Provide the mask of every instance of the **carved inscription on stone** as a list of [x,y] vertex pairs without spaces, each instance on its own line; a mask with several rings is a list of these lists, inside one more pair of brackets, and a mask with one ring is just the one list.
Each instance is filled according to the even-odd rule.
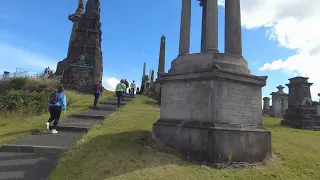
[[217,98],[219,99],[219,105],[221,109],[221,110],[218,109],[221,118],[225,120],[230,120],[234,122],[235,123],[239,123],[248,121],[255,120],[257,116],[261,111],[261,97],[260,97],[258,92],[256,92],[250,88],[247,88],[243,86],[232,86],[228,87],[222,87],[218,88]]

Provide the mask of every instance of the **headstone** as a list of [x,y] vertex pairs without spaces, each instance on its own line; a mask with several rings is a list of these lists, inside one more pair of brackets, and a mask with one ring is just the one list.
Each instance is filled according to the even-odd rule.
[[88,0],[85,13],[81,17],[77,29],[75,38],[70,48],[68,68],[64,70],[62,79],[61,83],[65,86],[66,89],[74,90],[85,93],[91,93],[93,85],[97,82],[102,80],[103,67],[102,66],[101,38],[100,8],[100,4],[99,0]]
[[273,104],[271,111],[271,116],[274,117],[282,117],[285,113],[285,111],[288,107],[288,94],[284,93],[283,90],[286,87],[284,87],[280,85],[277,87],[278,91],[276,92],[271,93],[272,97],[272,106]]
[[270,98],[268,97],[264,97],[263,100],[263,115],[270,115]]
[[317,114],[316,108],[314,108],[311,98],[310,86],[314,83],[309,83],[308,80],[310,78],[301,77],[297,77],[289,79],[290,83],[285,85],[289,87],[288,107],[281,123],[283,125],[295,128],[303,129],[320,130],[320,118]]
[[[207,15],[206,18],[206,40],[205,51],[201,53],[189,54],[190,34],[190,28],[191,0],[184,0],[182,10],[180,32],[179,54],[177,58],[172,61],[170,71],[157,79],[161,84],[161,102],[160,119],[153,124],[152,134],[152,138],[179,151],[194,160],[205,161],[216,164],[231,162],[255,162],[264,160],[267,155],[271,152],[271,133],[263,127],[262,118],[261,101],[262,95],[261,88],[266,85],[267,76],[257,76],[251,75],[247,62],[239,52],[241,48],[241,39],[237,38],[234,45],[228,44],[229,53],[219,53],[217,49],[218,47],[217,17],[218,11],[217,0],[207,1],[205,6]],[[229,27],[234,21],[235,29],[241,29],[240,17],[240,4],[238,0],[226,0],[226,12],[231,14],[226,22]],[[235,36],[241,37],[240,31],[228,31],[236,34],[227,34],[229,41]]]

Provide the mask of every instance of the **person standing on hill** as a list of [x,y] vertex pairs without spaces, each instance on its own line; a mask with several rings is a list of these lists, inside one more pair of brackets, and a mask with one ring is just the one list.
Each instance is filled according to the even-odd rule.
[[120,83],[117,84],[116,88],[115,92],[116,91],[117,98],[118,102],[118,109],[120,106],[121,102],[123,99],[124,92],[126,89],[125,80],[121,79]]
[[129,88],[129,84],[127,80],[125,78],[124,83],[126,87],[125,92],[125,94],[127,94],[127,89]]
[[130,86],[131,91],[130,89],[130,95],[133,96],[134,96],[136,88],[136,86],[135,81],[133,81]]
[[94,96],[94,100],[93,107],[96,108],[98,101],[100,96],[102,96],[103,90],[103,86],[101,81],[100,81],[94,85],[93,89],[94,93],[93,91]]
[[62,110],[65,114],[67,105],[66,95],[64,92],[64,88],[65,87],[61,86],[57,90],[50,95],[48,106],[49,107],[50,117],[45,125],[47,131],[49,131],[49,127],[51,122],[54,121],[54,125],[52,130],[51,133],[54,134],[58,133],[57,128],[61,114]]

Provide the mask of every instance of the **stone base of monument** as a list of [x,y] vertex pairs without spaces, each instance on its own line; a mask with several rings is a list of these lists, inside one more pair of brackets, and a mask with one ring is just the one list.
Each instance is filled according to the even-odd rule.
[[[255,162],[262,161],[271,151],[271,133],[263,127],[262,122],[261,97],[262,97],[261,88],[265,85],[267,77],[252,76],[247,68],[246,61],[240,57],[232,59],[234,64],[224,64],[224,67],[229,69],[222,69],[220,65],[223,64],[221,58],[226,61],[231,58],[220,53],[200,54],[179,57],[172,62],[172,67],[167,74],[158,79],[161,83],[161,108],[160,119],[153,126],[153,139],[157,140],[196,160],[213,163],[234,162]],[[199,58],[191,60],[190,56]]]
[[286,110],[286,114],[282,117],[285,118],[281,121],[281,125],[288,126],[294,128],[302,129],[315,130],[320,130],[320,116],[317,115],[317,112],[315,108],[295,107],[293,108],[289,108]]

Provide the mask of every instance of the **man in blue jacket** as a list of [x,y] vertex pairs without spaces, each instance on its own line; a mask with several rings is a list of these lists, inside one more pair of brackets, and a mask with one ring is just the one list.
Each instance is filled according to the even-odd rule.
[[54,121],[54,125],[52,130],[51,133],[54,134],[58,133],[57,128],[61,114],[62,110],[65,114],[67,105],[66,95],[64,92],[64,87],[62,86],[60,86],[58,90],[51,94],[48,105],[49,107],[50,117],[45,126],[47,130],[48,131],[49,131],[49,127],[51,122]]

